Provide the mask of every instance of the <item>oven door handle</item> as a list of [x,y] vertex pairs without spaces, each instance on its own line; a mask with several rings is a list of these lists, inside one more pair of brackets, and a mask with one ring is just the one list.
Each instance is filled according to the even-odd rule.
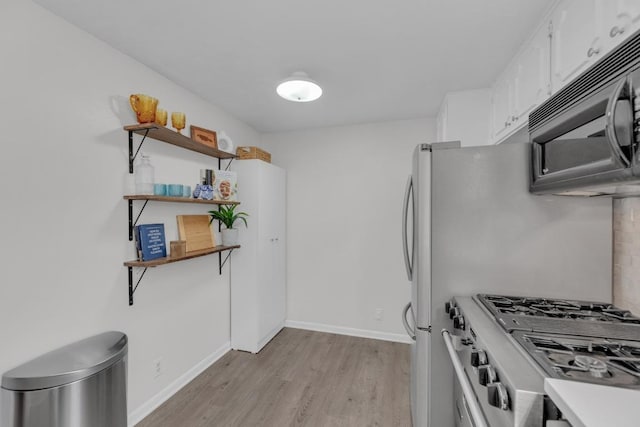
[[[621,150],[615,126],[616,122],[616,109],[623,91],[629,84],[628,78],[624,77],[616,86],[608,101],[605,113],[605,130],[607,137],[607,139],[615,156],[616,163],[619,163],[621,166],[626,167],[630,166],[630,161]],[[631,131],[630,136],[632,140],[633,133]],[[630,111],[634,111],[632,107]]]
[[452,341],[451,336],[448,330],[444,329],[441,332],[443,337],[458,380],[469,408],[473,424],[476,427],[488,427],[479,405],[478,401],[474,393],[471,385],[464,371],[464,368],[457,354]]

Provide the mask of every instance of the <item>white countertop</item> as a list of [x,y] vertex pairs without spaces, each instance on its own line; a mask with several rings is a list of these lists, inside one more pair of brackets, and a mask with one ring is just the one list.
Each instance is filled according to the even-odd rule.
[[638,427],[640,423],[640,391],[628,389],[555,379],[545,379],[544,386],[545,391],[550,397],[573,427]]

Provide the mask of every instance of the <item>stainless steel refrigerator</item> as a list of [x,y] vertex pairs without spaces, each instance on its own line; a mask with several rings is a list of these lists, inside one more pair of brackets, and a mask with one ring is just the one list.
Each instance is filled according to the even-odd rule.
[[533,195],[529,193],[530,160],[531,146],[527,144],[510,144],[493,146],[460,148],[457,142],[418,145],[414,151],[412,172],[406,189],[403,234],[408,277],[411,282],[411,300],[403,314],[409,335],[415,337],[411,345],[411,408],[414,427],[447,427],[455,425],[453,398],[453,372],[440,332],[450,321],[444,310],[445,303],[453,296],[467,296],[484,293],[572,298],[610,302],[612,298],[612,202],[610,198],[583,198]]

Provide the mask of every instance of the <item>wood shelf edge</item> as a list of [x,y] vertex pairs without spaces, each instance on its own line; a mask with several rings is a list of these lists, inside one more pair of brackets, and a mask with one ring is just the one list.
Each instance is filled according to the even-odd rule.
[[184,257],[174,258],[168,257],[156,259],[149,261],[140,261],[134,260],[123,262],[124,266],[129,267],[154,267],[199,257],[221,252],[237,249],[241,247],[240,245],[236,245],[232,246],[216,246],[212,248],[189,252]]
[[238,157],[235,154],[229,153],[200,143],[187,136],[155,123],[147,123],[145,124],[136,124],[123,126],[123,129],[128,132],[133,132],[144,136],[145,134],[150,138],[154,139],[184,148],[193,151],[213,157],[221,159],[234,159]]
[[164,202],[183,203],[207,204],[218,205],[238,205],[242,202],[234,201],[227,201],[207,200],[191,198],[183,197],[157,196],[153,195],[127,195],[123,196],[123,200],[147,200]]

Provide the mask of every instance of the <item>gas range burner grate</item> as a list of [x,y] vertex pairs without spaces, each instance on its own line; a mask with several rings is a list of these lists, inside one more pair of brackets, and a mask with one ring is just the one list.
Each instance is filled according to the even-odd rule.
[[520,316],[545,317],[560,319],[580,320],[617,323],[640,324],[640,319],[627,310],[620,309],[611,304],[604,303],[588,302],[541,298],[486,295],[477,295],[483,304],[495,315],[506,314]]
[[522,346],[536,361],[545,372],[552,377],[556,378],[629,388],[640,389],[640,342],[628,341],[611,341],[604,339],[591,339],[591,338],[517,331],[513,335]]

